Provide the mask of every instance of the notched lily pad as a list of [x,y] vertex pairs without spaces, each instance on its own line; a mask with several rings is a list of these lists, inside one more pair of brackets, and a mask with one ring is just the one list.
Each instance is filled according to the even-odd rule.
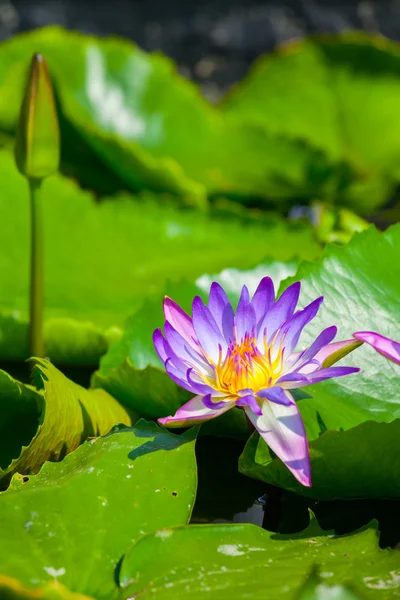
[[313,520],[306,530],[296,535],[288,536],[272,534],[252,525],[239,525],[193,526],[164,530],[146,536],[137,542],[123,560],[120,573],[120,600],[136,597],[146,600],[154,599],[161,600],[178,598],[196,600],[206,598],[210,600],[275,600],[279,598],[291,600],[304,597],[299,595],[313,568],[318,567],[327,591],[333,591],[336,586],[350,587],[361,598],[368,600],[395,598],[400,597],[400,555],[398,551],[380,550],[377,541],[376,523],[352,536],[335,537],[321,530]]
[[67,378],[49,362],[41,359],[33,359],[33,376],[35,387],[20,383],[3,371],[0,371],[0,396],[1,408],[0,443],[0,486],[6,487],[13,474],[17,472],[24,474],[37,473],[45,461],[58,461],[63,459],[65,455],[74,450],[87,438],[107,434],[116,423],[131,424],[132,420],[126,409],[104,390],[86,390]]

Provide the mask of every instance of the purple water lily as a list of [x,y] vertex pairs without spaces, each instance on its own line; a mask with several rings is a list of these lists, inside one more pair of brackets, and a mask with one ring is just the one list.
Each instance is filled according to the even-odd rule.
[[193,300],[192,319],[172,300],[166,296],[164,303],[165,325],[163,334],[159,328],[154,332],[153,339],[156,350],[169,376],[179,385],[193,393],[195,397],[182,406],[174,415],[159,419],[159,423],[168,427],[181,427],[199,423],[219,416],[234,406],[242,407],[249,419],[272,450],[287,466],[299,482],[306,486],[311,486],[311,475],[307,437],[299,410],[289,390],[318,382],[330,378],[356,373],[360,369],[349,367],[330,367],[333,363],[360,343],[353,340],[332,343],[337,331],[335,325],[324,329],[307,350],[295,351],[303,329],[316,315],[323,298],[319,297],[303,309],[295,311],[300,291],[300,282],[293,283],[276,301],[273,283],[268,276],[261,280],[251,300],[247,287],[243,286],[236,315],[223,288],[215,282],[211,285],[208,306],[198,296]]
[[353,334],[354,338],[362,342],[364,342],[370,345],[378,352],[390,360],[400,365],[400,343],[384,336],[376,332],[368,331],[361,331]]

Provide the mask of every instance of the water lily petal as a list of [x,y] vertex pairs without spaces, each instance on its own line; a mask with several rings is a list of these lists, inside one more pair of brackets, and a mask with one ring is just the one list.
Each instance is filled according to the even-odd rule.
[[384,336],[376,332],[368,331],[363,331],[361,332],[357,332],[353,334],[356,339],[362,342],[364,342],[370,345],[378,352],[390,360],[400,365],[400,343]]
[[252,301],[256,316],[257,325],[274,304],[275,296],[274,286],[271,277],[264,277],[260,282],[253,296]]
[[162,333],[160,327],[154,331],[153,336],[153,343],[158,356],[163,364],[169,357],[165,345],[166,341]]
[[225,407],[218,409],[210,409],[205,406],[202,400],[203,395],[198,395],[190,400],[180,408],[178,410],[174,415],[158,419],[158,423],[167,427],[173,428],[177,427],[186,427],[201,423],[219,416],[234,406],[234,402],[227,402]]
[[213,389],[209,387],[204,388],[204,385],[199,385],[194,382],[188,381],[187,374],[190,369],[186,369],[184,372],[180,369],[176,368],[170,358],[165,363],[165,370],[168,375],[176,384],[192,393],[196,394],[200,394],[209,393]]
[[196,344],[194,340],[195,336],[192,320],[180,306],[170,298],[166,296],[163,304],[164,314],[166,321],[169,321],[174,328],[191,346],[196,347]]
[[349,367],[331,367],[327,368],[324,368],[317,370],[310,374],[306,375],[308,384],[301,383],[298,387],[304,385],[313,384],[331,378],[344,376],[359,372],[360,370],[359,368]]
[[[286,406],[290,406],[293,402],[292,398],[289,394],[285,393],[284,389],[288,389],[285,385],[284,388],[280,387],[283,377],[277,383],[280,385],[269,388],[266,388],[257,392],[257,396],[262,398],[267,399],[272,402]],[[292,377],[295,375],[287,375],[286,381],[290,382]],[[296,385],[292,387],[297,387]]]
[[310,360],[324,347],[331,343],[335,337],[337,333],[337,326],[332,326],[325,329],[321,332],[310,346],[305,350],[300,352],[292,353],[291,358],[291,362],[292,366],[296,365],[296,369]]
[[165,364],[167,360],[184,376],[188,368],[187,363],[180,359],[175,353],[166,339],[164,338],[160,329],[156,329],[153,334],[153,342],[157,353],[161,361]]
[[255,331],[256,323],[256,317],[254,308],[249,297],[248,287],[243,286],[237,309],[235,318],[236,334],[236,338],[239,343],[244,339],[245,335]]
[[227,296],[221,285],[216,282],[213,282],[210,289],[208,307],[227,343],[234,338],[234,333],[233,326],[234,320],[234,312]]
[[205,395],[202,397],[202,401],[205,407],[213,410],[217,410],[225,407],[227,403],[231,405],[232,403],[227,400],[213,400],[213,396],[210,392],[209,394]]
[[322,365],[324,367],[329,367],[351,352],[362,344],[363,342],[352,339],[342,341],[334,342],[324,347],[319,351],[315,354],[314,358],[318,360]]
[[207,374],[212,374],[211,368],[204,357],[200,355],[198,351],[191,347],[186,341],[173,327],[167,320],[164,326],[165,338],[175,356],[185,362],[186,366],[191,366],[200,372]]
[[296,282],[285,290],[276,302],[261,321],[258,327],[258,344],[261,348],[263,345],[264,332],[266,331],[268,340],[270,340],[281,325],[287,321],[293,314],[299,297],[300,289],[300,282]]
[[197,394],[208,394],[212,393],[213,396],[218,397],[222,397],[226,395],[223,392],[216,390],[206,383],[204,381],[193,368],[186,371],[186,378],[190,385],[191,384],[196,391]]
[[193,324],[196,335],[202,347],[206,354],[213,362],[217,363],[221,350],[224,354],[227,348],[227,344],[210,310],[203,302],[200,297],[196,296],[193,302]]
[[279,343],[283,337],[283,346],[288,355],[292,353],[296,346],[304,328],[316,315],[323,300],[323,295],[312,302],[307,306],[293,315],[283,326],[279,332],[276,340],[274,343]]
[[236,406],[243,407],[247,406],[251,409],[253,413],[257,415],[261,415],[262,411],[260,406],[253,394],[249,394],[245,396],[241,396],[237,401],[236,399]]
[[[309,487],[311,486],[311,470],[309,456],[308,443],[303,422],[296,404],[292,398],[292,403],[288,406],[286,406],[266,400],[262,403],[262,415],[258,416],[253,413],[249,407],[244,408],[250,420],[271,449],[284,463],[292,473],[297,480],[303,485]],[[285,393],[291,398],[289,392]]]

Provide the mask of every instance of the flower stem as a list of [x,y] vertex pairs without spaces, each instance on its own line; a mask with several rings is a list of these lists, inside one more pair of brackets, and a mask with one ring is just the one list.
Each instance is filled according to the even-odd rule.
[[44,292],[44,251],[43,228],[42,200],[40,192],[41,179],[29,179],[30,198],[31,210],[31,252],[30,275],[30,313],[29,346],[31,356],[44,357],[43,322]]

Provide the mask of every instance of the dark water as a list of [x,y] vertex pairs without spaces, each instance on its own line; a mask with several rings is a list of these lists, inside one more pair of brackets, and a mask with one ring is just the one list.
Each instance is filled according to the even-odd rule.
[[95,3],[91,0],[0,0],[0,40],[16,33],[51,24],[58,24],[67,28],[100,35],[116,34],[135,41],[147,51],[160,50],[175,60],[183,74],[199,82],[204,94],[212,100],[218,99],[222,93],[242,78],[255,58],[280,43],[319,32],[335,32],[357,29],[383,34],[396,40],[400,40],[400,0],[339,0],[328,2],[321,0],[206,0],[127,0],[99,1]]
[[314,513],[321,527],[337,534],[347,534],[365,526],[373,520],[379,521],[380,547],[396,546],[400,541],[400,500],[371,499],[340,500],[319,502],[309,498],[300,496],[243,476],[237,470],[238,459],[245,443],[229,439],[205,437],[200,437],[197,442],[198,479],[199,478],[198,492],[192,519],[192,523],[221,523],[225,522],[252,523],[263,527],[269,531],[285,534],[297,533],[305,529],[310,522],[310,510]]

